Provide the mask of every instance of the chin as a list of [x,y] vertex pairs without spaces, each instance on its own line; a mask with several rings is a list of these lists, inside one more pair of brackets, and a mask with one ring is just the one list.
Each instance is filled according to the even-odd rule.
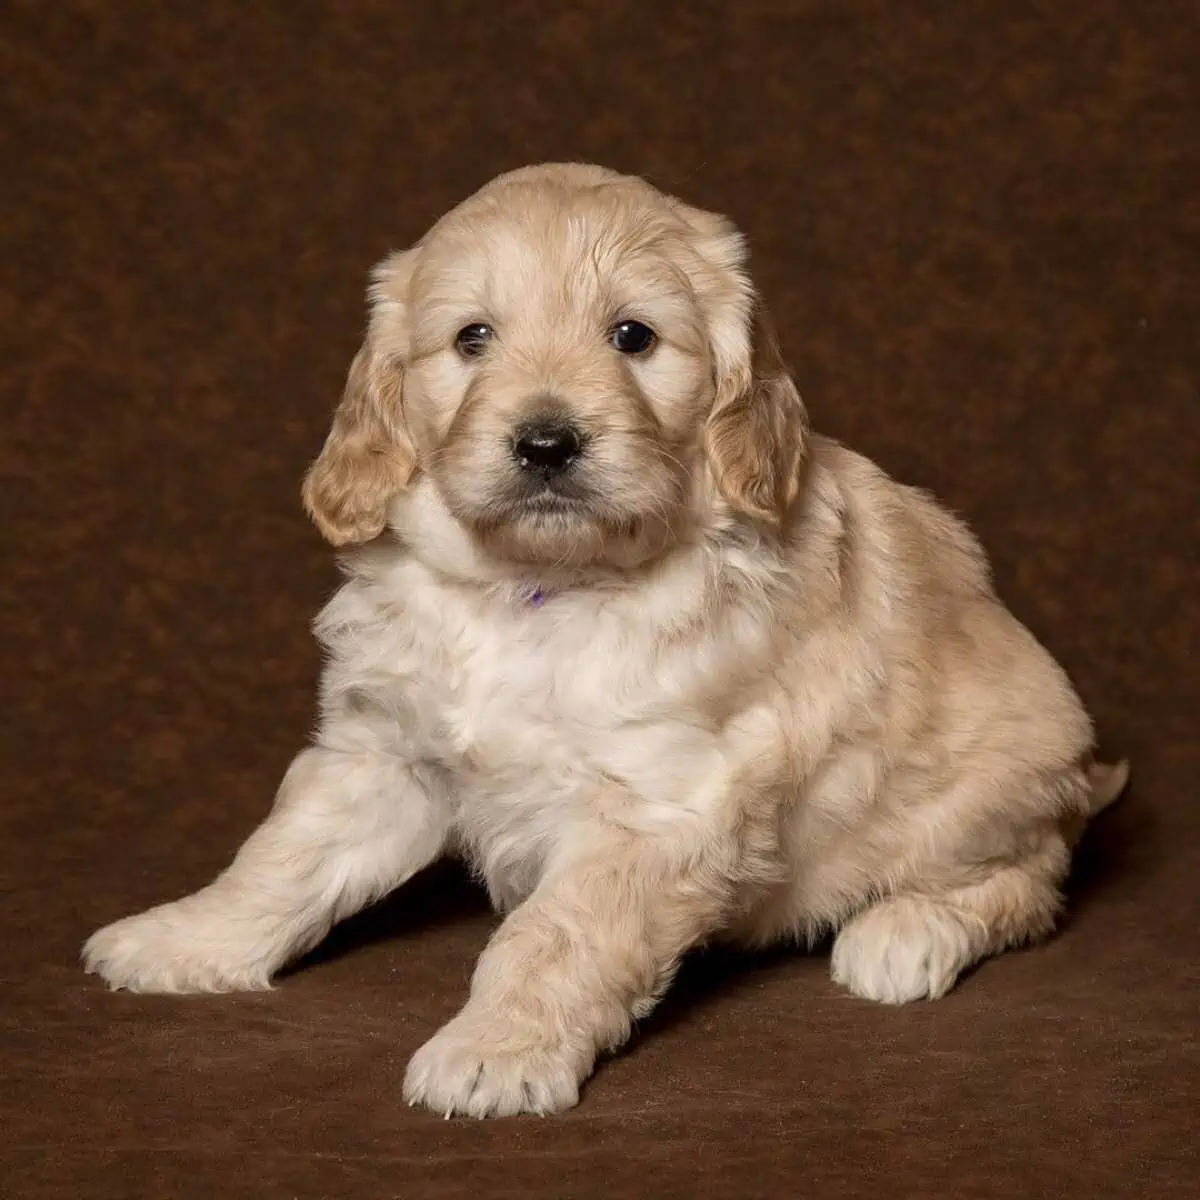
[[665,553],[675,538],[671,523],[656,514],[600,510],[572,501],[530,501],[502,510],[501,515],[468,519],[468,524],[482,548],[489,556],[526,567],[534,566],[557,573],[589,569],[632,570]]

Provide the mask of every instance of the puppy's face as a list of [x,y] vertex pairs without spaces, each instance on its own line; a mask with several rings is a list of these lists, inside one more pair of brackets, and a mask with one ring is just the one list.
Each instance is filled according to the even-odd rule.
[[754,346],[753,296],[742,268],[742,240],[724,220],[665,197],[643,182],[592,167],[551,165],[502,176],[444,218],[416,248],[387,260],[376,272],[371,325],[325,448],[306,481],[306,502],[323,531],[335,542],[362,541],[382,531],[389,499],[419,472],[428,475],[450,512],[492,557],[517,563],[631,566],[663,550],[697,510],[721,500],[757,519],[777,523],[796,493],[803,450],[804,412],[777,355]]
[[688,269],[699,269],[684,223],[647,189],[628,186],[559,189],[532,182],[508,184],[455,215],[432,237],[410,280],[411,339],[404,393],[407,417],[417,453],[454,516],[473,530],[491,553],[523,561],[575,563],[607,559],[633,562],[664,543],[688,496],[700,430],[712,398],[712,374],[706,322]]

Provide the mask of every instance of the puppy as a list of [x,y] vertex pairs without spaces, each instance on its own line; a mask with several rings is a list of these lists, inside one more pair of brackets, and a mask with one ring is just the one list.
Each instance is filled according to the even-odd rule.
[[288,769],[272,811],[222,875],[196,894],[101,929],[84,947],[85,964],[115,988],[170,993],[266,988],[273,973],[320,941],[331,925],[389,892],[444,853],[464,855],[506,917],[478,962],[466,1006],[410,1060],[403,1095],[444,1115],[548,1114],[572,1106],[599,1053],[619,1047],[662,995],[687,950],[716,938],[751,946],[834,933],[832,978],[858,996],[893,1004],[943,996],[972,962],[1052,931],[1073,844],[1087,819],[1122,791],[1127,769],[1093,764],[1091,723],[1060,667],[993,594],[984,555],[967,529],[934,502],[840,445],[814,435],[746,270],[743,240],[726,220],[594,165],[542,165],[500,176],[437,223],[419,244],[382,262],[373,277],[369,326],[323,449],[304,482],[305,505],[327,540],[345,548],[345,583],[315,623],[326,654],[319,733]]

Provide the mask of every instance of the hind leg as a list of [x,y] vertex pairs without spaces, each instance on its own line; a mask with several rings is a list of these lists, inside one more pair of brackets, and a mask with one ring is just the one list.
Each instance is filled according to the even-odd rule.
[[837,935],[832,952],[832,979],[858,996],[892,1005],[942,997],[953,987],[960,974],[975,962],[1015,945],[1043,937],[1052,930],[1062,900],[1057,885],[1066,862],[1064,846],[1052,868],[1045,860],[999,867],[973,883],[940,891],[904,891],[880,900],[851,919]]

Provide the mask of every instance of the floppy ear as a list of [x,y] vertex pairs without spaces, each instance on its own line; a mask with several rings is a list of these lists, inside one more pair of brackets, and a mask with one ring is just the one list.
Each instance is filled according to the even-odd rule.
[[746,268],[746,250],[743,237],[725,217],[677,202],[677,211],[691,229],[692,245],[701,263],[693,280],[708,323],[715,389],[714,401],[704,434],[704,446],[716,487],[725,500],[737,511],[769,527],[780,528],[802,487],[807,448],[808,422],[805,408],[787,368],[764,305],[754,292]]
[[385,526],[389,501],[407,485],[415,464],[415,452],[406,428],[403,411],[403,361],[407,346],[407,293],[412,251],[386,259],[374,272],[371,290],[372,314],[364,343],[352,361],[342,398],[320,455],[307,472],[302,491],[304,505],[323,536],[334,545],[366,542],[380,534]]
[[779,529],[802,488],[807,455],[808,421],[806,410],[788,370],[768,316],[760,301],[755,300],[752,314],[743,327],[743,351],[723,370],[718,362],[714,405],[705,429],[705,447],[716,486],[723,497],[736,510],[761,523]]

